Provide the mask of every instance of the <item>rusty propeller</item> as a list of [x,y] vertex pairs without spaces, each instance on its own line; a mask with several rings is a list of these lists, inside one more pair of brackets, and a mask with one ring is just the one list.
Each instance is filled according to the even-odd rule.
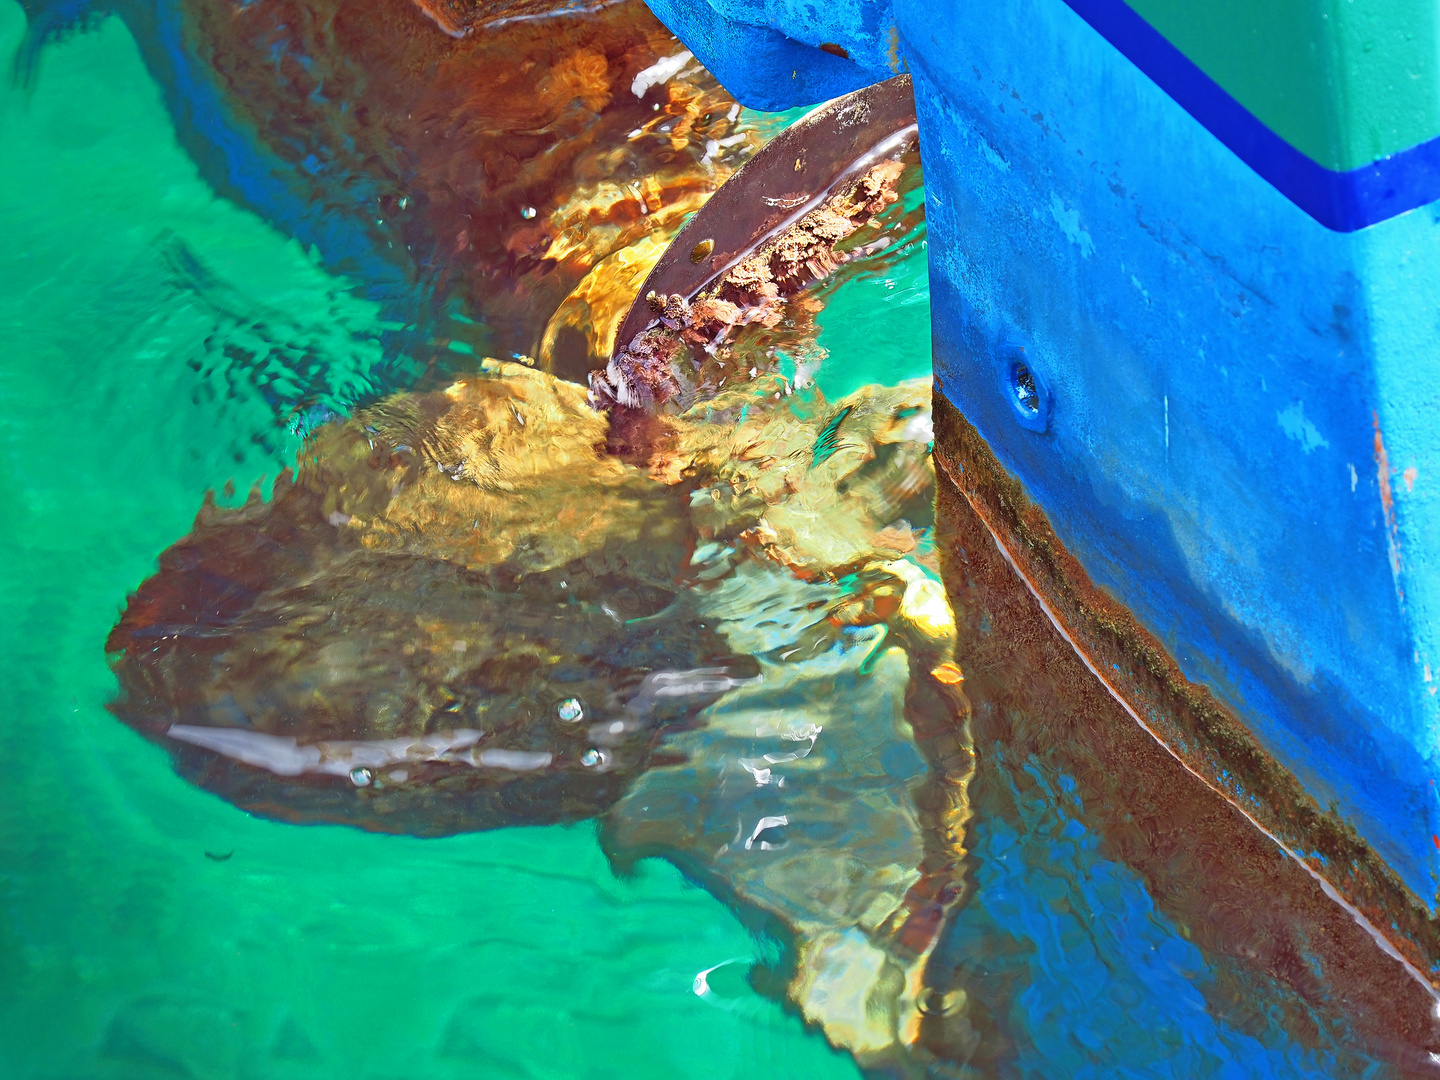
[[878,162],[901,154],[914,140],[917,123],[910,75],[903,75],[835,99],[818,107],[776,137],[730,178],[684,226],[649,274],[616,334],[614,351],[617,355],[656,320],[656,313],[647,298],[652,295],[694,297],[765,241],[822,204],[831,193]]

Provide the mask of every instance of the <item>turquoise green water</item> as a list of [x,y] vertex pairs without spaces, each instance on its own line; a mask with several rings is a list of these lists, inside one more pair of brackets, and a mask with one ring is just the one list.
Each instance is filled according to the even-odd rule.
[[[862,272],[828,295],[824,310],[816,317],[820,330],[816,343],[830,354],[816,372],[816,384],[831,401],[844,397],[871,381],[894,382],[931,375],[930,307],[926,242],[923,228],[903,242],[899,259],[879,272]],[[911,194],[917,206],[923,199],[923,188]]]
[[[205,490],[274,474],[298,445],[267,403],[287,389],[276,349],[323,360],[315,376],[337,408],[367,388],[381,357],[376,310],[260,219],[214,196],[176,144],[171,123],[124,27],[114,20],[45,52],[34,88],[0,90],[0,605],[0,752],[9,766],[0,803],[0,1075],[7,1077],[621,1077],[856,1076],[854,1065],[739,978],[747,963],[774,955],[773,944],[753,939],[721,904],[654,860],[623,882],[604,863],[592,826],[520,829],[426,841],[256,820],[179,780],[162,754],[105,713],[114,688],[102,645],[130,590],[154,570],[157,553],[186,532]],[[867,340],[862,357],[890,380],[928,368],[928,311],[912,298],[883,351]],[[0,5],[0,55],[8,57],[23,27],[18,6]],[[710,998],[691,992],[697,972],[739,958],[710,979]],[[858,346],[827,328],[832,358]],[[904,297],[917,288],[913,265],[900,275]],[[864,283],[878,297],[897,291],[882,278]]]

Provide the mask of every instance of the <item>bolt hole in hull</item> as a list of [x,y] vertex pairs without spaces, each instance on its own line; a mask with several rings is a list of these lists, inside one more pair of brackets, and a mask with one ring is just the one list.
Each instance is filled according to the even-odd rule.
[[[3,91],[6,352],[0,362],[8,517],[3,592],[11,780],[0,814],[8,898],[0,928],[0,1064],[8,1076],[750,1076],[1391,1075],[1427,1069],[1433,1001],[1416,976],[1433,953],[1425,914],[1357,839],[1325,831],[1326,815],[1086,579],[968,422],[932,390],[925,187],[913,142],[889,149],[726,263],[730,289],[684,296],[665,368],[610,364],[629,305],[690,214],[803,114],[747,110],[640,4],[136,3],[107,9],[5,6],[0,30],[24,77]],[[1042,439],[1062,407],[1027,341],[992,390],[1027,438]],[[681,242],[684,267],[712,257],[730,233]]]

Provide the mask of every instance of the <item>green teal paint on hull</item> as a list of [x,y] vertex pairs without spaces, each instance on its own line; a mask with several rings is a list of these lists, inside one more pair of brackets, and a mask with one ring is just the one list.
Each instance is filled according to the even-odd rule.
[[1205,0],[1127,0],[1128,5],[1277,135],[1323,167],[1338,171],[1351,170],[1440,135],[1440,6],[1423,0]]

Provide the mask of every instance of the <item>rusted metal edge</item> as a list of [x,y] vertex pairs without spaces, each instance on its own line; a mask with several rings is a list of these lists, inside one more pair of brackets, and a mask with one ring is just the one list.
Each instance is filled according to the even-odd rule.
[[1432,1001],[1432,1015],[1440,1018],[1440,924],[1387,864],[1336,812],[1323,809],[1292,774],[1263,749],[1240,719],[1213,697],[1209,690],[1188,680],[1162,645],[1126,609],[1096,587],[1078,561],[1059,540],[1043,511],[1030,500],[1019,481],[1005,470],[978,432],[937,389],[935,405],[937,480],[958,490],[1044,615],[1110,697],[1193,778],[1221,797],[1311,877],[1330,900],[1341,906],[1387,958],[1395,962]]
[[704,207],[685,224],[647,277],[615,336],[614,353],[621,353],[639,333],[657,322],[657,314],[645,298],[652,293],[665,297],[675,294],[691,299],[770,238],[793,225],[874,164],[900,152],[914,140],[917,124],[910,76],[904,75],[863,89],[820,106],[778,135],[717,190]]

